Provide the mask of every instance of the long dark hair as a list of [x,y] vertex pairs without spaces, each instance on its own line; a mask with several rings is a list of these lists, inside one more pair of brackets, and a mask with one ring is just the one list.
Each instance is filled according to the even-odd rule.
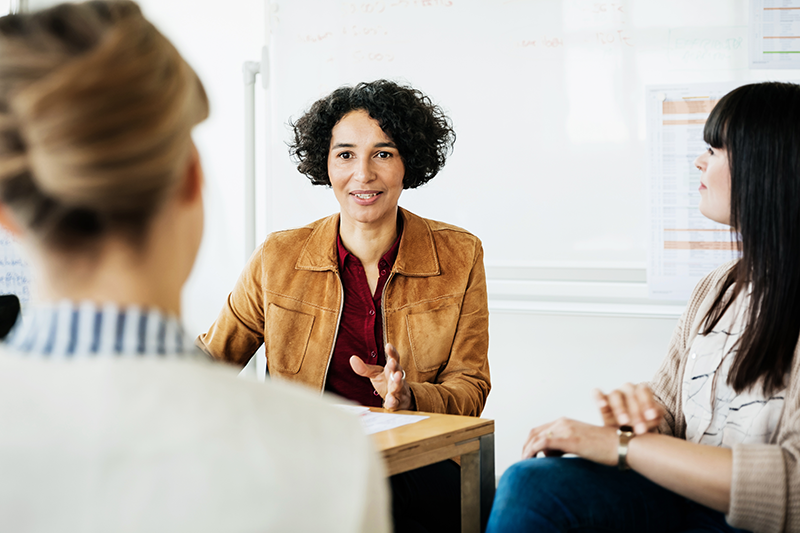
[[739,293],[749,287],[751,291],[745,328],[736,346],[738,350],[729,373],[728,382],[737,393],[752,388],[760,382],[763,393],[769,395],[781,390],[786,384],[800,333],[800,85],[770,82],[742,86],[724,96],[716,105],[705,124],[704,139],[711,147],[727,149],[731,180],[731,228],[740,234],[741,258],[723,281],[722,288],[707,315],[703,334],[709,334]]

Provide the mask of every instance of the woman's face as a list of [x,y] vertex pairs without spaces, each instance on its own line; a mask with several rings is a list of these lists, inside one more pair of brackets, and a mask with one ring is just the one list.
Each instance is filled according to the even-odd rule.
[[328,173],[333,190],[341,208],[342,221],[354,224],[379,225],[396,221],[398,201],[403,189],[404,165],[396,146],[380,127],[377,121],[364,110],[356,110],[347,114],[333,127],[328,159]]
[[701,198],[699,206],[700,212],[706,217],[721,224],[730,225],[731,187],[730,167],[729,167],[727,151],[721,148],[710,148],[695,159],[695,166],[702,171],[701,184],[699,190]]

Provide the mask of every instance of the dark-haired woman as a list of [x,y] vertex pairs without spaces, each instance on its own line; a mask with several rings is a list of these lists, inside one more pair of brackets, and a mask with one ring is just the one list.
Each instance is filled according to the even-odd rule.
[[[595,391],[604,427],[563,419],[532,429],[523,450],[523,461],[511,467],[501,479],[489,524],[489,532],[544,532],[585,531],[654,532],[715,531],[800,532],[800,358],[795,356],[800,335],[800,85],[765,83],[743,86],[722,97],[705,124],[704,137],[710,148],[694,161],[701,171],[700,210],[709,219],[728,225],[738,234],[741,258],[710,273],[697,285],[673,336],[666,359],[651,384],[626,385],[608,395]],[[564,453],[577,454],[580,458],[551,457]],[[540,452],[549,457],[534,458]]]
[[[249,261],[216,321],[198,342],[212,356],[243,366],[263,342],[270,375],[336,394],[366,406],[479,416],[490,389],[488,361],[488,313],[481,241],[463,229],[417,216],[397,206],[402,190],[424,184],[438,174],[455,139],[448,118],[419,91],[384,80],[340,88],[313,104],[308,112],[293,124],[295,137],[291,149],[300,170],[315,184],[330,186],[339,203],[340,212],[302,228],[272,233]],[[392,478],[396,529],[446,531],[459,528],[459,470],[449,461]]]

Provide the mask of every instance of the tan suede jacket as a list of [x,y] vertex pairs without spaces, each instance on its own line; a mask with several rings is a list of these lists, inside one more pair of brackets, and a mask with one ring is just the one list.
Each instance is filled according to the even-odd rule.
[[[488,357],[488,309],[482,246],[480,240],[463,229],[419,217],[400,208],[404,226],[397,257],[382,296],[384,340],[395,346],[419,411],[479,416],[490,390]],[[272,233],[250,259],[218,317],[207,333],[198,337],[198,345],[214,357],[239,365],[245,365],[261,344],[265,344],[268,369],[271,377],[298,382],[323,392],[336,338],[343,306],[343,289],[338,270],[337,236],[340,217],[336,214],[302,228]]]

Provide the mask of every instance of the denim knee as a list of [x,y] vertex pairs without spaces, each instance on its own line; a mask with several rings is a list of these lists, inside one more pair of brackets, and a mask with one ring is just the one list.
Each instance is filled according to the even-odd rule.
[[[571,516],[558,502],[563,498],[581,497],[578,495],[560,494],[559,486],[574,494],[576,486],[568,479],[575,476],[569,474],[570,468],[562,463],[570,461],[554,458],[533,458],[516,463],[507,469],[500,480],[496,493],[487,532],[536,531],[560,531],[570,520]],[[553,512],[554,508],[562,510],[557,513]]]

